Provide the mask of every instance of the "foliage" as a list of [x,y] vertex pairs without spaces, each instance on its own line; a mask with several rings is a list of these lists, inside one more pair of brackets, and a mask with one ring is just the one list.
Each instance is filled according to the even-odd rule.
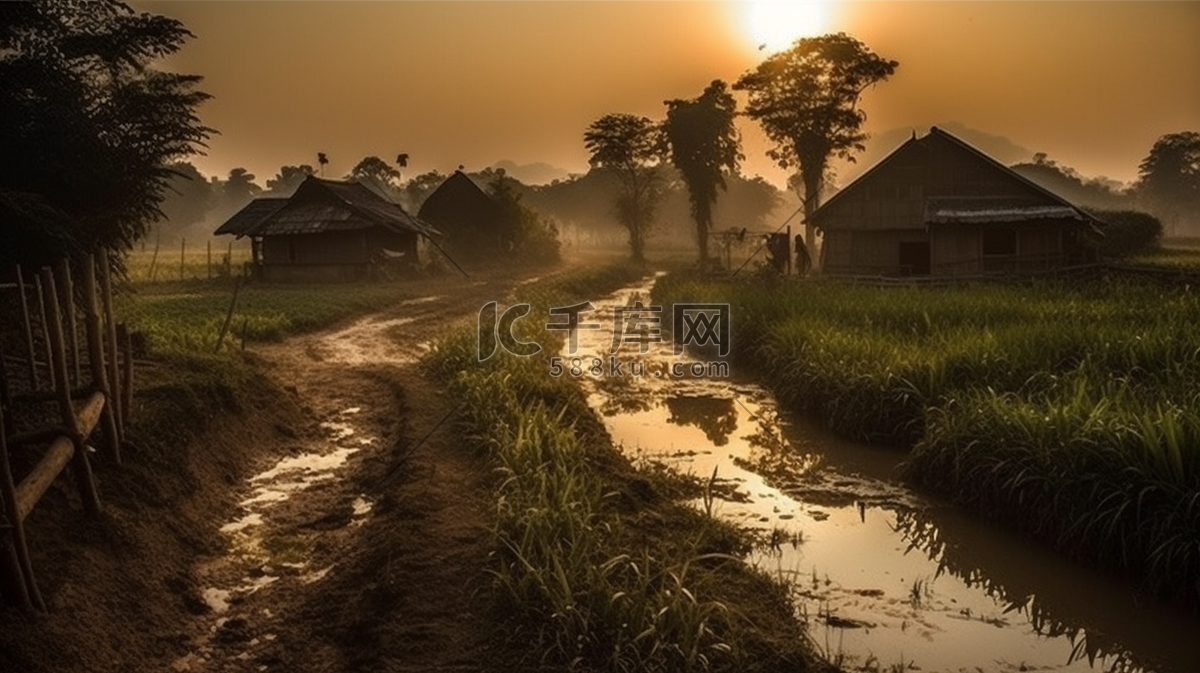
[[[9,158],[0,169],[0,191],[11,195],[5,199],[40,203],[40,208],[8,210],[3,215],[23,218],[16,223],[17,240],[9,240],[3,262],[20,261],[35,265],[68,252],[128,249],[160,214],[158,208],[172,175],[171,162],[197,151],[212,131],[200,123],[195,110],[209,96],[195,89],[201,77],[165,72],[151,66],[158,60],[176,52],[191,34],[176,20],[137,11],[112,0],[83,3],[38,1],[0,4],[0,142]],[[65,241],[42,235],[41,228],[65,221]]]
[[291,196],[306,178],[316,173],[311,165],[283,165],[274,177],[266,180],[266,188],[272,195],[284,197]]
[[[761,124],[766,135],[776,145],[766,153],[783,169],[798,168],[803,182],[806,215],[817,207],[816,201],[831,158],[838,157],[853,161],[853,151],[863,151],[866,134],[860,129],[866,115],[859,107],[860,97],[867,88],[890,77],[898,66],[898,62],[881,58],[856,39],[844,33],[798,39],[789,50],[771,55],[754,69],[744,74],[734,85],[734,89],[747,91],[749,98],[745,114]],[[809,249],[813,249],[812,228],[809,224],[806,228]]]
[[400,171],[376,156],[368,156],[359,161],[351,170],[348,179],[356,179],[374,186],[385,194],[393,194],[398,187],[398,182],[401,176]]
[[1037,153],[1031,162],[1019,163],[1010,167],[1013,171],[1074,204],[1087,207],[1114,210],[1129,209],[1132,199],[1129,194],[1121,190],[1120,184],[1103,178],[1086,178],[1073,168],[1058,163],[1042,153]]
[[726,189],[725,172],[736,173],[741,159],[740,140],[735,124],[737,104],[724,81],[714,80],[704,91],[699,98],[687,100],[677,99],[666,101],[667,113],[662,132],[669,146],[671,161],[678,170],[687,186],[692,213],[696,226],[699,249],[699,261],[702,266],[708,262],[708,234],[713,222],[712,208],[717,199],[717,188]]
[[861,440],[914,444],[906,475],[992,517],[1002,518],[1078,557],[1130,573],[1151,590],[1199,601],[1200,554],[1193,531],[1200,529],[1200,377],[1200,296],[1189,288],[1116,283],[1077,287],[1041,284],[1028,287],[980,286],[931,289],[878,288],[812,283],[781,285],[766,293],[755,284],[669,277],[657,284],[655,302],[730,301],[733,314],[735,355],[756,367],[785,405],[819,414],[836,431]]
[[617,178],[620,188],[615,204],[617,220],[627,229],[633,259],[641,262],[644,258],[645,240],[652,223],[656,206],[661,198],[661,182],[653,168],[659,162],[661,145],[658,126],[648,118],[619,113],[606,115],[593,122],[584,133],[585,147],[589,153],[589,162],[593,167],[610,170]]
[[521,196],[512,185],[517,181],[505,177],[502,171],[488,186],[488,190],[493,199],[499,204],[503,219],[511,224],[506,228],[512,231],[514,252],[523,261],[539,264],[544,264],[557,261],[560,253],[556,227],[552,222],[544,219],[523,203]]
[[406,182],[403,191],[403,198],[408,209],[412,212],[417,212],[427,197],[446,180],[448,176],[434,170],[413,177]]
[[1134,189],[1147,206],[1169,224],[1174,232],[1177,226],[1193,227],[1200,224],[1200,132],[1190,131],[1167,134],[1159,138],[1139,166],[1139,180]]
[[1147,253],[1158,249],[1163,232],[1162,224],[1157,218],[1146,213],[1127,210],[1110,211],[1095,210],[1091,213],[1100,220],[1102,236],[1099,241],[1099,252],[1103,258],[1123,258]]

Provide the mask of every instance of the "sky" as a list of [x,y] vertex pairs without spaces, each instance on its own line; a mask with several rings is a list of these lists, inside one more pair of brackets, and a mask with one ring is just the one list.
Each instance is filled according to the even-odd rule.
[[[895,75],[863,96],[867,132],[894,143],[897,129],[924,133],[930,125],[953,124],[1004,138],[1020,148],[1042,153],[1087,175],[1130,181],[1155,140],[1166,133],[1200,129],[1200,2],[743,2],[417,1],[278,0],[263,2],[134,0],[133,7],[178,18],[197,36],[162,67],[205,77],[201,88],[214,97],[199,110],[203,122],[221,132],[210,140],[206,156],[192,158],[202,173],[222,176],[235,166],[248,168],[262,184],[285,164],[316,164],[317,151],[329,155],[326,177],[343,177],[361,158],[373,154],[391,162],[401,151],[410,155],[404,178],[429,170],[480,169],[502,160],[525,164],[544,163],[570,173],[588,170],[582,135],[588,124],[606,113],[622,112],[662,118],[665,99],[697,97],[712,79],[732,81],[795,38],[844,31],[900,65]],[[741,119],[745,172],[782,185],[786,176],[763,155],[769,144],[750,119]],[[872,145],[861,163],[837,167],[842,184],[892,148]]]

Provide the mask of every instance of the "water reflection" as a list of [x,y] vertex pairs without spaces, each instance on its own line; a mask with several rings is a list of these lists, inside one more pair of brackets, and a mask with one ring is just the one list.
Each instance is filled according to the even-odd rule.
[[730,434],[738,428],[738,417],[733,399],[708,396],[667,396],[665,402],[670,415],[667,419],[668,423],[681,426],[689,425],[700,429],[714,446],[720,447],[728,444]]

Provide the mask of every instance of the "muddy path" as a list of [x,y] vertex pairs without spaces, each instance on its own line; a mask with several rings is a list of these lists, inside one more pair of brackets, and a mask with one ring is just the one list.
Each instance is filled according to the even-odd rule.
[[177,671],[235,671],[480,670],[488,659],[483,581],[488,545],[487,471],[466,447],[456,444],[448,423],[438,427],[454,407],[418,370],[417,362],[426,345],[456,321],[474,319],[483,303],[501,298],[532,274],[507,274],[450,283],[436,294],[401,300],[388,309],[326,331],[254,349],[264,371],[298,402],[308,419],[305,427],[280,429],[283,439],[276,450],[256,452],[263,457],[253,476],[238,485],[240,501],[236,517],[217,523],[227,542],[227,553],[199,561],[193,571],[199,601],[189,653],[170,663]]

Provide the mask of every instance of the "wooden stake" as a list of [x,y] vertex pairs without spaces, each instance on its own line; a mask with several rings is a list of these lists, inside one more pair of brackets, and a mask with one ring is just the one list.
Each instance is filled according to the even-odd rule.
[[[106,391],[116,424],[117,434],[120,441],[124,440],[123,412],[121,404],[120,378],[118,360],[118,347],[114,312],[110,265],[108,254],[105,250],[100,255],[100,288],[107,334],[106,339],[108,372],[107,381],[109,386]],[[119,463],[119,451],[117,457]]]
[[38,304],[38,308],[40,316],[44,345],[47,374],[52,386],[55,379],[54,365],[50,339],[50,329],[47,317],[47,309],[42,276],[35,276],[35,290],[37,294]]
[[181,249],[179,273],[179,280],[182,281],[184,280],[184,267],[185,263],[186,243],[186,239],[181,237]]
[[[74,447],[72,461],[76,482],[85,511],[90,515],[99,515],[100,503],[87,454],[85,442],[70,397],[70,388],[67,378],[61,321],[57,304],[54,300],[55,295],[53,274],[48,267],[41,270],[42,292],[46,304],[50,304],[49,328],[53,365],[55,389],[59,392],[59,405],[63,423],[71,432],[71,441]],[[91,291],[94,299],[94,278],[92,278]],[[93,268],[89,258],[87,268]]]
[[123,355],[122,382],[120,387],[121,397],[119,408],[120,412],[120,427],[126,428],[132,408],[133,384],[133,357],[131,340],[128,329],[125,323],[117,323],[117,335]]
[[64,257],[55,265],[56,277],[60,292],[60,306],[63,307],[66,319],[65,326],[67,338],[67,353],[71,367],[73,385],[78,386],[81,379],[81,367],[75,306],[74,291],[71,271],[70,258]]
[[206,276],[208,280],[212,280],[212,243],[210,238],[206,243],[206,268],[207,272]]
[[85,260],[83,281],[84,287],[85,326],[93,386],[104,394],[107,402],[103,416],[102,428],[109,451],[109,456],[116,464],[120,464],[120,436],[117,426],[111,390],[108,379],[108,370],[105,364],[103,337],[100,311],[97,300],[95,261],[93,255],[88,255]]
[[156,241],[156,245],[152,255],[149,272],[149,282],[154,283],[156,263],[161,243],[161,230],[157,232]]
[[[12,597],[26,609],[45,609],[44,602],[36,585],[25,537],[22,518],[18,514],[16,491],[12,476],[8,451],[3,432],[0,432],[0,496],[3,500],[4,512],[10,527],[5,551],[6,589],[13,594]],[[3,410],[0,408],[0,426],[3,425]]]
[[214,352],[219,353],[223,344],[224,339],[229,327],[237,302],[238,295],[242,284],[242,278],[238,277],[235,282],[234,289],[229,307],[220,331]]
[[29,380],[31,390],[36,390],[39,386],[36,357],[30,316],[25,284],[21,267],[17,265],[16,270],[18,289],[23,319],[23,323],[27,354],[29,359]]

